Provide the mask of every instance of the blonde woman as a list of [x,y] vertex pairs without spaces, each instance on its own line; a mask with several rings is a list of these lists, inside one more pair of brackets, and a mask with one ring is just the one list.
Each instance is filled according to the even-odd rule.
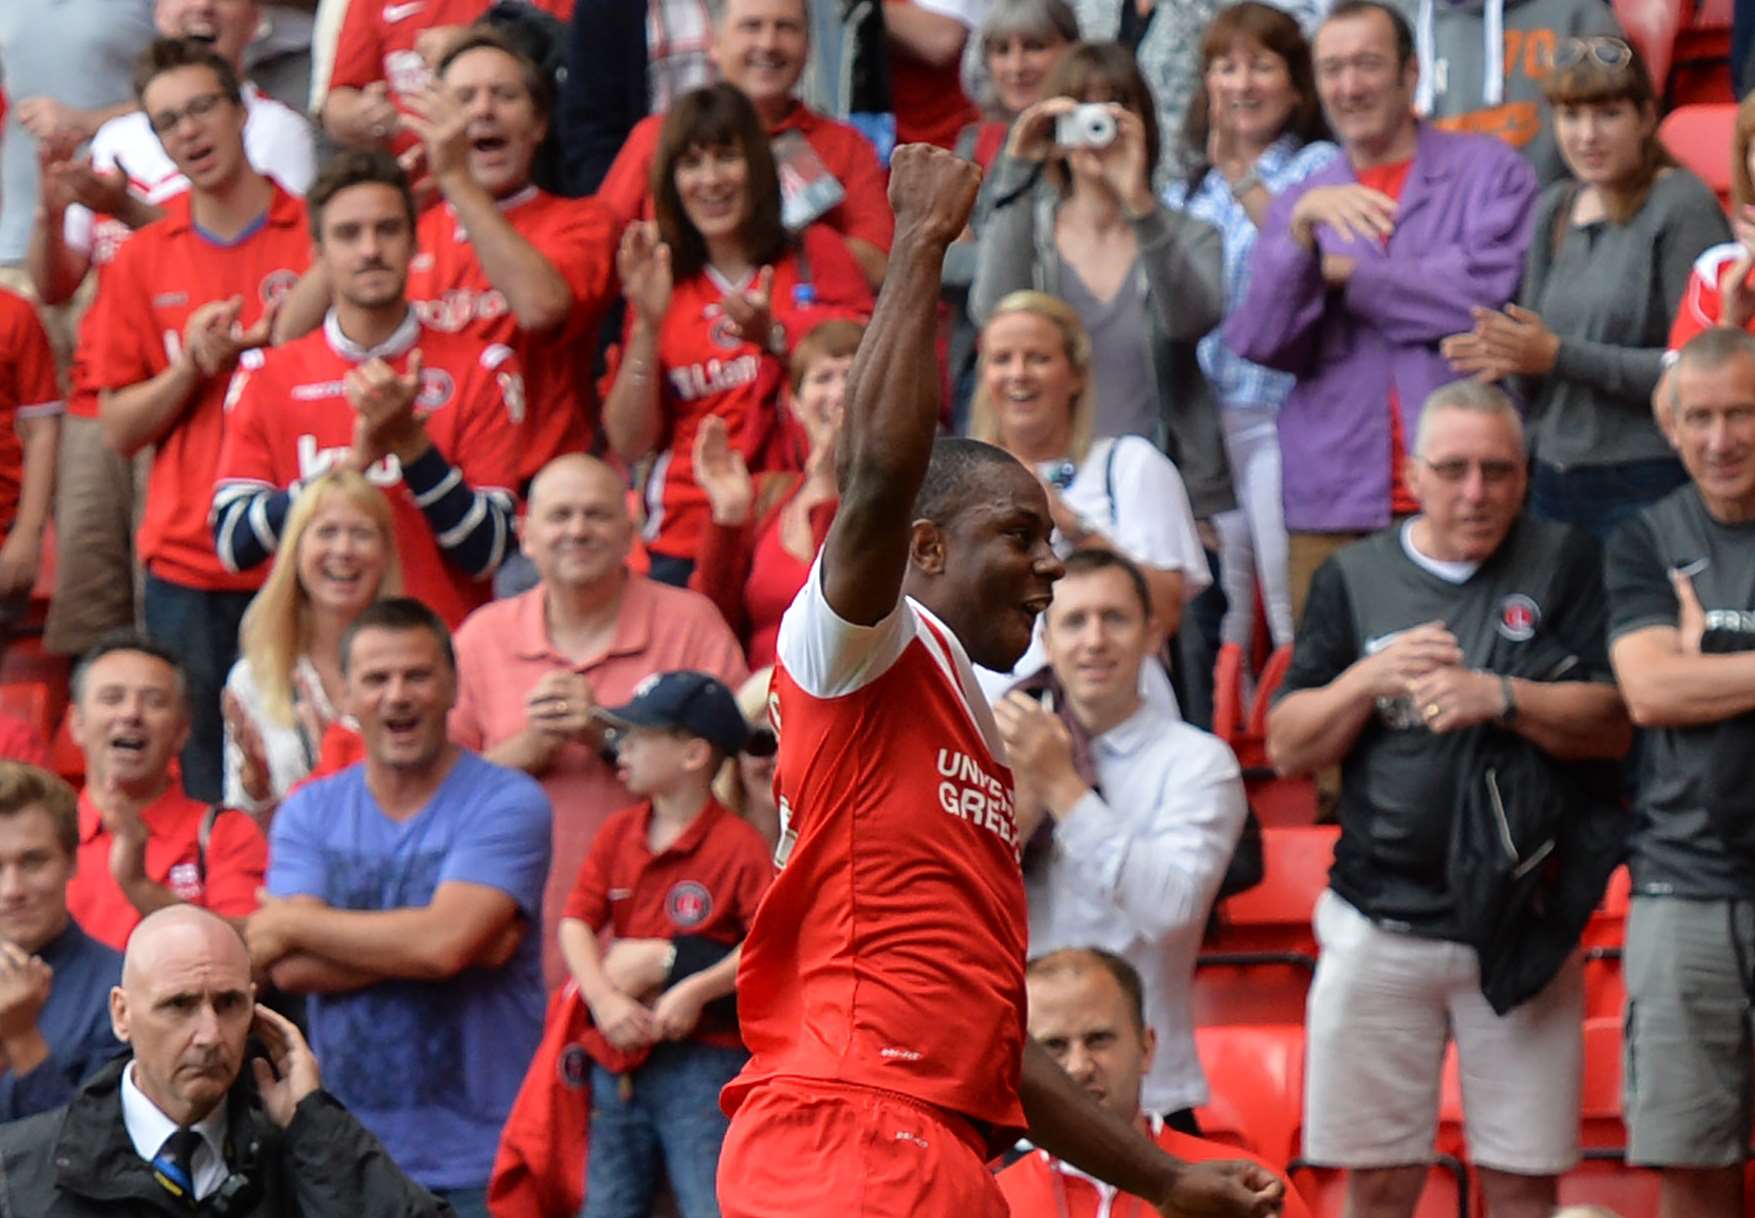
[[[1184,605],[1212,582],[1182,479],[1175,465],[1151,442],[1137,435],[1092,438],[1095,389],[1090,341],[1073,306],[1045,293],[1027,290],[1013,293],[998,301],[982,333],[978,383],[971,410],[971,435],[1004,448],[1039,475],[1046,489],[1057,530],[1056,547],[1062,553],[1096,546],[1117,551],[1141,567],[1151,592],[1154,619],[1165,640],[1177,633]],[[1144,690],[1160,707],[1175,709],[1162,665],[1150,664],[1143,675]],[[1014,670],[1016,677],[1028,676],[1044,663],[1039,637]],[[980,673],[990,698],[1011,684],[1012,674]]]
[[342,687],[340,645],[343,633],[361,611],[379,598],[398,594],[401,584],[390,506],[382,493],[355,470],[334,470],[304,486],[289,514],[281,547],[268,578],[246,612],[241,629],[241,656],[228,675],[225,693],[225,803],[267,820],[280,800],[315,766],[325,729],[336,717]]

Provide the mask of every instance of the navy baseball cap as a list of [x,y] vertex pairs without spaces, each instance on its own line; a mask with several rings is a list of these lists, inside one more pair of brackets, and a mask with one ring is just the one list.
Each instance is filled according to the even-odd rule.
[[699,671],[685,670],[652,675],[641,682],[630,702],[600,713],[615,726],[678,730],[702,738],[732,756],[744,748],[749,728],[729,688],[711,675]]

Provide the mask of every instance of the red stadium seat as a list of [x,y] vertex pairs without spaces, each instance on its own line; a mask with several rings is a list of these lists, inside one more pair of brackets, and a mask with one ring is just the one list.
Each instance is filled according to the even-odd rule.
[[1659,133],[1662,143],[1680,163],[1698,176],[1717,193],[1722,204],[1728,205],[1731,189],[1731,162],[1732,144],[1738,107],[1733,103],[1684,105],[1668,114],[1661,123]]
[[1271,1026],[1229,1026],[1197,1028],[1196,1036],[1199,1056],[1209,1084],[1210,1102],[1196,1113],[1204,1137],[1250,1150],[1283,1171],[1295,1150],[1302,1109],[1304,1036],[1301,1026]]
[[1676,34],[1662,100],[1671,109],[1698,104],[1735,103],[1729,63],[1735,0],[1699,0],[1684,8],[1684,18]]
[[61,718],[58,728],[51,739],[51,754],[54,771],[73,785],[77,789],[84,785],[85,763],[83,754],[71,736],[69,722],[70,712]]
[[52,736],[54,725],[50,719],[50,691],[39,682],[0,684],[0,712],[16,718],[27,724],[46,741]]
[[1229,952],[1302,952],[1314,956],[1316,945],[1311,924],[1316,900],[1326,888],[1340,829],[1338,825],[1262,828],[1263,882],[1224,901],[1217,912],[1221,932],[1211,944],[1215,950]]
[[1314,955],[1299,953],[1250,953],[1244,954],[1204,953],[1197,961],[1191,992],[1193,1016],[1197,1028],[1230,1025],[1302,1025],[1308,991],[1316,962]]

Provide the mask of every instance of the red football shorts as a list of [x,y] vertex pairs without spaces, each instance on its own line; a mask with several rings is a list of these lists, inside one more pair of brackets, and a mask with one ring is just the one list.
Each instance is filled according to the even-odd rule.
[[723,1218],[1006,1218],[1009,1209],[984,1160],[982,1148],[973,1128],[933,1107],[890,1092],[812,1080],[774,1080],[752,1090],[735,1113],[720,1153],[717,1189]]

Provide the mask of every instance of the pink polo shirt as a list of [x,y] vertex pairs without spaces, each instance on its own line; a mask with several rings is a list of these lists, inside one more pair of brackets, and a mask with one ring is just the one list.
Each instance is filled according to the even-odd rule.
[[[526,692],[548,671],[571,669],[587,677],[599,706],[618,706],[630,700],[639,681],[654,673],[690,668],[711,673],[735,690],[748,674],[741,648],[712,602],[699,594],[628,573],[615,640],[603,653],[578,665],[553,650],[545,623],[545,590],[541,585],[514,598],[491,603],[473,612],[455,634],[459,673],[458,699],[449,721],[451,738],[471,750],[486,752],[524,729]],[[544,900],[543,939],[545,975],[552,989],[568,976],[555,939],[555,930],[593,838],[610,814],[637,801],[602,760],[582,745],[568,743],[540,780],[553,806],[553,854]]]

